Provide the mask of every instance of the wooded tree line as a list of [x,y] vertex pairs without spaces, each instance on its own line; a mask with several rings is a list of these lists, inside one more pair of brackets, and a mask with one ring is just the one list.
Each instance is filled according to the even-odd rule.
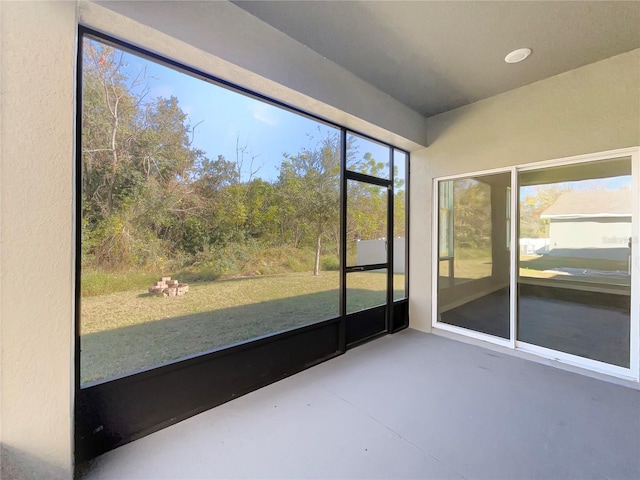
[[[241,267],[224,265],[225,258],[241,252],[266,250],[283,246],[307,250],[313,255],[314,273],[318,274],[322,255],[337,257],[339,247],[340,161],[339,131],[331,132],[316,140],[312,146],[291,154],[283,154],[276,180],[264,180],[248,149],[237,143],[236,158],[229,159],[219,155],[213,157],[194,146],[194,127],[174,96],[149,98],[145,70],[132,78],[126,74],[124,52],[86,39],[83,48],[82,147],[82,266],[110,270],[152,266],[161,268],[169,264],[184,266],[219,262],[221,271]],[[349,216],[348,239],[386,237],[386,190],[350,183],[348,195],[353,214]],[[384,165],[367,153],[361,155],[350,141],[347,152],[349,164],[366,173],[376,174]],[[398,216],[404,213],[404,191],[396,197]],[[404,235],[404,218],[397,234]]]
[[455,230],[454,244],[454,250],[467,250],[476,249],[489,251],[491,247],[491,185],[472,179],[453,180],[453,210]]
[[[453,210],[455,230],[455,248],[471,250],[490,250],[492,241],[491,221],[492,215],[491,192],[491,185],[473,179],[453,180]],[[572,187],[567,183],[556,183],[536,186],[519,201],[519,238],[548,238],[549,221],[541,218],[542,213],[552,205],[564,193],[572,191]]]
[[549,220],[540,218],[543,212],[553,205],[562,194],[572,191],[571,186],[567,183],[557,183],[553,184],[536,186],[533,193],[525,196],[520,203],[520,238],[547,238],[549,235]]

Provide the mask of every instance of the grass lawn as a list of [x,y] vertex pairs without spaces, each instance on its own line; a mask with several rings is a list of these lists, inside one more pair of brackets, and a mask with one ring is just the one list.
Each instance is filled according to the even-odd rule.
[[[455,284],[458,284],[491,276],[492,274],[492,261],[491,257],[480,257],[482,258],[454,259],[454,266]],[[439,273],[440,277],[448,281],[449,273],[449,265],[448,261],[439,261]]]
[[[491,276],[492,272],[492,261],[491,257],[484,257],[486,258],[463,259],[455,259],[455,278],[474,279],[478,279]],[[445,271],[444,274],[449,273]]]
[[[594,259],[556,256],[548,255],[524,255],[520,257],[519,276],[541,279],[552,279],[562,282],[578,282],[612,285],[630,285],[630,277],[618,274],[627,271],[627,262],[603,259]],[[472,280],[492,276],[492,261],[490,256],[484,255],[480,250],[475,258],[467,253],[461,258],[455,257],[455,283],[457,284]],[[590,275],[569,275],[553,270],[560,268],[570,268],[599,271],[601,273]],[[440,275],[443,280],[448,277],[448,262],[440,261]],[[605,272],[611,272],[610,276]]]
[[[143,290],[136,288],[106,294],[83,297],[81,305],[81,380],[83,384],[154,366],[190,355],[226,346],[276,332],[338,316],[339,300],[339,272],[324,272],[317,278],[305,272],[258,276],[190,284],[190,291],[184,296],[167,298],[150,296]],[[359,272],[349,274],[347,298],[350,312],[379,304],[386,286],[386,275],[379,273]]]
[[[594,259],[556,256],[548,255],[523,255],[520,257],[519,272],[520,277],[541,278],[552,279],[565,282],[574,281],[589,283],[612,285],[630,285],[630,276],[616,274],[616,272],[627,272],[627,262],[603,259]],[[611,276],[605,273],[601,273],[597,275],[568,275],[552,271],[558,268],[571,268],[589,270],[596,270],[602,272],[611,272]]]
[[[455,251],[454,264],[454,271],[456,283],[488,277],[492,275],[492,256],[490,248],[462,248],[458,247]],[[448,276],[448,262],[441,262],[440,265],[441,270],[440,275],[446,277]]]

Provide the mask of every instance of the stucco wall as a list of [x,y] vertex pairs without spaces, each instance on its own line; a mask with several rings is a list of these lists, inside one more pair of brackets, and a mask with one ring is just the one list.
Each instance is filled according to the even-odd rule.
[[2,2],[0,32],[1,80],[0,219],[0,259],[2,288],[0,301],[1,355],[1,406],[2,478],[70,478],[72,447],[72,395],[73,247],[73,209],[74,107],[75,19],[76,5],[72,2]]
[[431,321],[431,271],[432,179],[436,177],[508,166],[640,145],[640,48],[633,51],[562,74],[428,119],[427,126],[429,147],[411,153],[411,237],[410,241],[411,321],[413,327],[429,332]]

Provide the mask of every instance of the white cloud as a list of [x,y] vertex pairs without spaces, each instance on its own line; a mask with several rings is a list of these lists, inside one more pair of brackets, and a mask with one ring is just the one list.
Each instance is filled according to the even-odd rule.
[[273,127],[278,125],[279,121],[275,113],[275,109],[269,105],[264,103],[258,102],[253,102],[249,107],[250,110],[254,119]]

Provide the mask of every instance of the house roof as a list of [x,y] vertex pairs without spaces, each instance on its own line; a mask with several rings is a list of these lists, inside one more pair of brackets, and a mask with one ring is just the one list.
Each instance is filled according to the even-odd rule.
[[616,190],[582,191],[573,191],[564,193],[548,208],[541,214],[541,218],[574,218],[597,217],[626,217],[631,216],[632,210],[632,194],[631,189],[620,189]]

